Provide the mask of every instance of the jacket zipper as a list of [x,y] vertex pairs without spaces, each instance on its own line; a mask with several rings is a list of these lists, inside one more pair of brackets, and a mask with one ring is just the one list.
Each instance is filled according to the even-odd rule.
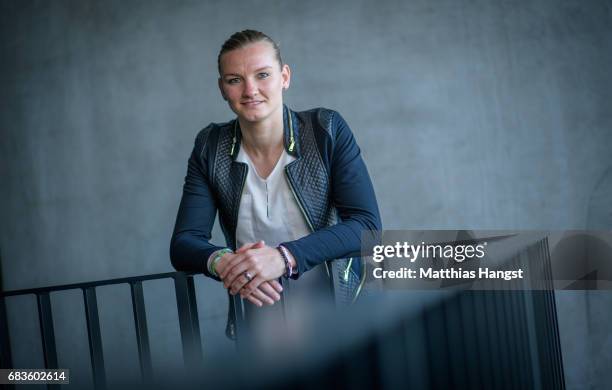
[[349,261],[346,269],[345,269],[343,277],[344,277],[344,281],[346,282],[348,281],[350,268],[352,264],[353,258],[351,258],[353,257],[349,258]]
[[[242,182],[240,189],[240,191],[238,197],[238,206],[236,209],[236,216],[235,214],[236,225],[237,227],[237,224],[242,194],[246,181],[248,174],[248,164],[238,162],[234,162],[234,163],[247,165],[246,166],[246,174],[243,175]],[[233,239],[235,248],[237,246],[236,235],[236,229],[234,229],[234,235]]]
[[[312,233],[315,231],[311,222],[303,207],[299,198],[296,193],[292,183],[292,179],[289,179],[288,182],[293,195],[300,209],[300,210],[304,217]],[[289,172],[286,165],[285,169],[287,176],[288,178],[289,176]]]

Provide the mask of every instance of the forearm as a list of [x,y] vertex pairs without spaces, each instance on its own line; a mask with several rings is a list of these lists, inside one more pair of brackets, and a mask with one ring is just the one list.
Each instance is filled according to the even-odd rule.
[[189,272],[202,272],[208,276],[213,277],[209,272],[206,266],[206,261],[213,252],[222,248],[210,243],[212,227],[214,223],[216,212],[215,200],[209,184],[206,154],[203,149],[203,141],[208,135],[211,125],[198,134],[188,163],[183,192],[170,245],[170,252],[171,262],[175,270]]
[[356,220],[347,220],[335,225],[322,229],[300,239],[293,241],[282,243],[294,257],[297,265],[298,274],[300,275],[325,261],[339,258],[352,257],[359,257],[361,250],[361,236],[363,231],[368,230],[378,230],[380,226],[380,222],[364,225],[364,223]]
[[172,236],[170,251],[171,262],[173,266],[177,271],[192,272],[198,273],[202,272],[206,275],[218,280],[218,278],[208,272],[207,261],[214,252],[224,248],[209,243],[207,240],[199,239],[188,233],[179,233]]

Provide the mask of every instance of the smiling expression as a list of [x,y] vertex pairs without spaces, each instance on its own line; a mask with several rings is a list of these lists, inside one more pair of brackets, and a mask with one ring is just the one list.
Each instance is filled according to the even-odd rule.
[[276,58],[273,46],[263,40],[228,52],[222,55],[220,63],[222,73],[219,79],[219,87],[223,96],[227,101],[231,109],[243,121],[254,123],[270,120],[276,114],[282,117],[283,89],[289,88],[290,78],[290,70],[287,64],[281,66]]

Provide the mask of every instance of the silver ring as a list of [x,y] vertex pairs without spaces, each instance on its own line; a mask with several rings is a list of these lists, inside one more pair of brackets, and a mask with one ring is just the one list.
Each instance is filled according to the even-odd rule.
[[250,281],[254,278],[253,277],[249,272],[246,272],[243,274],[245,278],[249,281]]

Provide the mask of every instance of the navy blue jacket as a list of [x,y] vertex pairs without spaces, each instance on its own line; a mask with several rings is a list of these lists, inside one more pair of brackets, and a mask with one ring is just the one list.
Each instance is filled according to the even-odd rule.
[[[331,265],[340,265],[346,281],[350,270],[360,286],[364,279],[362,263],[347,259],[360,256],[362,230],[381,230],[381,221],[373,187],[358,146],[349,127],[338,112],[321,108],[296,113],[284,106],[284,143],[287,152],[297,159],[284,168],[290,187],[311,230],[311,234],[297,240],[282,243],[296,258],[299,275],[326,261],[329,276]],[[240,199],[248,168],[246,164],[235,161],[240,146],[241,136],[238,120],[219,124],[213,123],[198,133],[189,161],[182,197],[170,246],[171,263],[179,271],[202,272],[211,277],[206,266],[207,259],[215,251],[222,248],[209,243],[216,213],[219,213],[220,224],[229,247],[236,249],[235,235]],[[354,282],[351,291],[348,295],[356,293]]]

